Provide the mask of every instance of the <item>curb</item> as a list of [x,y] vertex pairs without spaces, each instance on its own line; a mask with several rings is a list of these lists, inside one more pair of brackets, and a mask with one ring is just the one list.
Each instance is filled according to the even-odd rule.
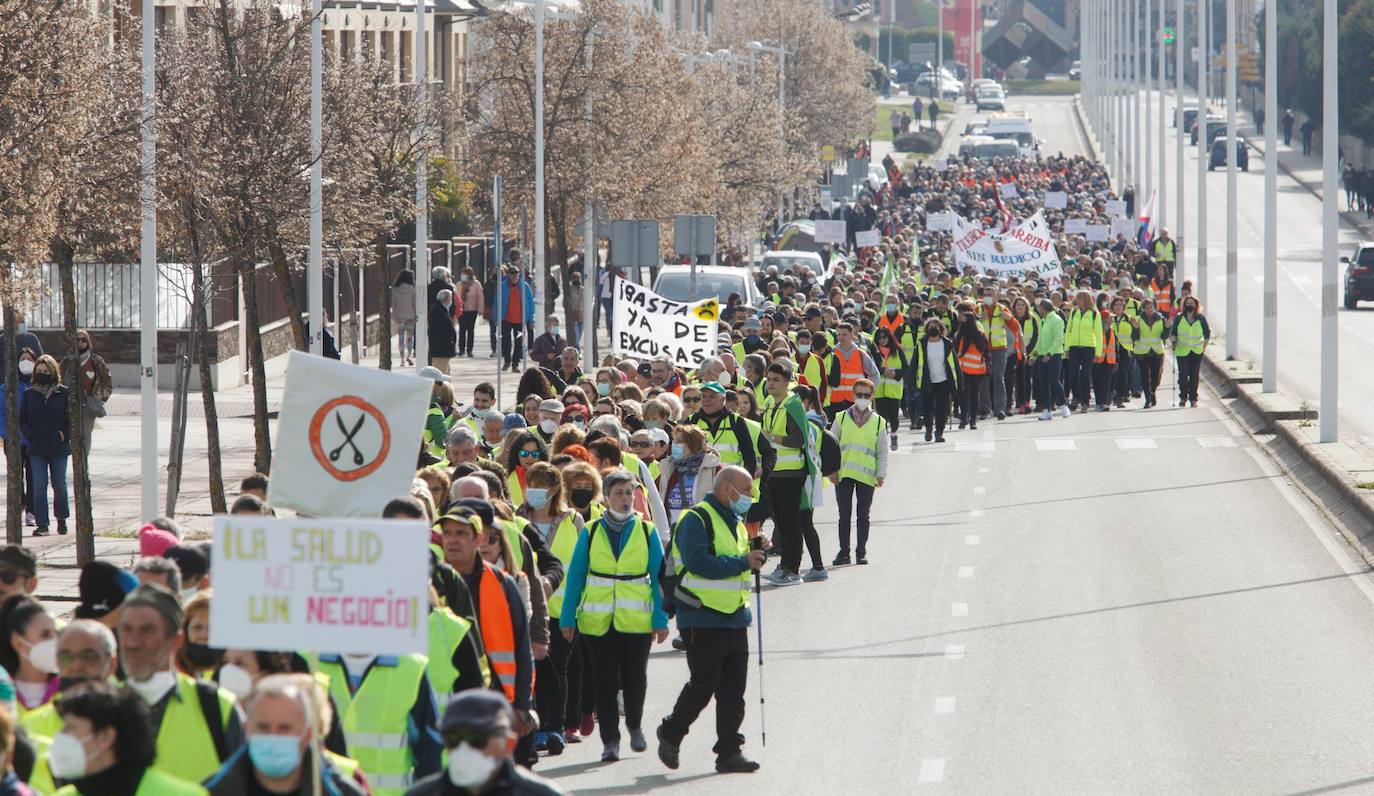
[[1333,523],[1344,538],[1368,565],[1374,566],[1374,492],[1358,487],[1360,473],[1374,481],[1374,465],[1359,451],[1343,442],[1320,443],[1306,430],[1317,417],[1317,411],[1282,393],[1261,393],[1253,366],[1247,362],[1228,362],[1210,346],[1203,356],[1204,379],[1221,400],[1227,412],[1255,437],[1262,434],[1273,434],[1272,442],[1261,442],[1261,446]]
[[1074,96],[1072,104],[1074,111],[1074,115],[1079,132],[1082,138],[1087,145],[1092,160],[1099,163],[1103,162],[1097,143],[1089,131],[1082,107],[1082,95],[1078,94]]

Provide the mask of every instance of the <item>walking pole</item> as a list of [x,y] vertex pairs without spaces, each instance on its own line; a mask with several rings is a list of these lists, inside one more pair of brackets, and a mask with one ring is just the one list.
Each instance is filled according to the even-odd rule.
[[[763,668],[762,619],[761,596],[761,580],[760,571],[754,570],[753,575],[757,619],[756,624],[760,703],[760,723],[761,745],[766,747],[766,728]],[[750,541],[751,549],[762,550],[762,536],[755,536]]]

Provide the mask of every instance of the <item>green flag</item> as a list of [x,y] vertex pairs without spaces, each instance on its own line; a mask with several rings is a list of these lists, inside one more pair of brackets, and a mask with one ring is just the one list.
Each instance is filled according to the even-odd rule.
[[886,261],[879,287],[881,295],[886,296],[889,288],[896,284],[898,277],[896,265],[890,253],[886,256]]

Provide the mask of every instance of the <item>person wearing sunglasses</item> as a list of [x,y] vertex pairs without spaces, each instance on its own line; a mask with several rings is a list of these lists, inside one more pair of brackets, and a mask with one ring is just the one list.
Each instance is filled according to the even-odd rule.
[[32,594],[36,589],[38,582],[36,575],[36,557],[32,551],[20,545],[6,545],[0,548],[0,605],[11,596]]
[[528,468],[539,462],[547,462],[549,458],[547,446],[537,433],[530,431],[524,431],[513,439],[505,453],[503,464],[508,472],[507,483],[511,496],[512,505],[520,505],[524,502],[525,474]]
[[552,796],[567,793],[562,787],[514,763],[513,754],[518,738],[513,729],[514,715],[508,702],[490,690],[470,690],[457,695],[447,707],[437,727],[447,751],[446,770],[420,780],[408,791],[408,796],[441,796],[454,793],[515,793],[536,796]]

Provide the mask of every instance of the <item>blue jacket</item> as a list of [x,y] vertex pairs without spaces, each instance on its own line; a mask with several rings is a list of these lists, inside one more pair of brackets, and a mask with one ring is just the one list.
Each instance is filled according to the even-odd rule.
[[20,404],[20,427],[22,438],[27,441],[31,454],[54,457],[70,455],[71,451],[67,409],[68,390],[59,383],[46,398],[39,388],[32,387],[23,393]]
[[[0,440],[6,440],[7,409],[6,407],[7,391],[3,383],[0,383]],[[22,410],[23,397],[28,389],[28,384],[21,380],[18,383],[18,390],[19,400],[17,404]],[[27,445],[27,440],[24,436],[21,429],[21,445]]]
[[[703,524],[695,511],[684,511],[674,531],[677,548],[687,570],[703,578],[723,579],[749,571],[747,556],[712,554],[711,547],[714,532]],[[749,628],[753,616],[747,603],[729,617],[706,609],[694,609],[677,601],[676,616],[679,630],[694,628],[737,629]],[[729,506],[723,505],[711,494],[704,498],[731,527],[738,519]]]
[[[535,300],[529,278],[517,280],[523,299],[522,307],[524,314],[524,322],[531,325],[534,321],[534,308]],[[500,278],[496,309],[498,321],[504,321],[507,306],[510,301],[511,289],[504,274]]]
[[[590,540],[594,532],[608,533],[601,518],[588,525],[588,532],[580,535],[567,570],[565,581],[565,606],[576,606],[580,604],[590,567]],[[648,533],[648,571],[653,601],[652,626],[655,630],[668,628],[668,618],[663,603],[659,573],[664,554],[662,542],[657,530],[652,523],[641,519]],[[565,610],[561,613],[559,625],[563,628],[576,628],[577,611]],[[629,536],[622,531],[613,547],[614,554],[619,557]]]

